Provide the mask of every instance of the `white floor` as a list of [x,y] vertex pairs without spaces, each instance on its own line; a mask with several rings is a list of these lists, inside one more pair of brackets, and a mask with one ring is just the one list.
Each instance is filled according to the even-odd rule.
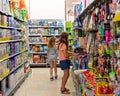
[[32,72],[29,76],[21,86],[16,92],[14,95],[15,96],[76,96],[75,91],[74,84],[73,84],[71,76],[70,77],[67,83],[67,88],[69,88],[71,93],[72,94],[66,95],[66,94],[64,95],[60,93],[60,88],[62,75],[63,75],[62,71],[58,68],[58,74],[59,78],[57,80],[51,81],[50,82],[49,75],[49,68],[34,68],[33,67]]

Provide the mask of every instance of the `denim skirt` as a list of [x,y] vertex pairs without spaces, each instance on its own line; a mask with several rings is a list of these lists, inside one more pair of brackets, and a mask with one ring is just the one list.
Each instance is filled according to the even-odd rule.
[[70,69],[70,60],[63,60],[59,62],[61,63],[60,64],[61,70]]

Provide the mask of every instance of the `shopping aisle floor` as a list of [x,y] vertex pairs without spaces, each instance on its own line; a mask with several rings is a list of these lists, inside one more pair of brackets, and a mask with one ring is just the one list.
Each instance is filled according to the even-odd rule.
[[75,91],[74,84],[73,84],[71,76],[70,77],[67,83],[67,87],[71,89],[70,90],[71,94],[67,95],[64,95],[60,93],[60,91],[61,79],[63,74],[61,70],[60,69],[59,67],[58,70],[58,74],[59,78],[57,80],[51,81],[50,82],[49,75],[49,68],[34,68],[33,67],[32,72],[29,76],[25,81],[16,92],[14,95],[15,96],[76,96]]

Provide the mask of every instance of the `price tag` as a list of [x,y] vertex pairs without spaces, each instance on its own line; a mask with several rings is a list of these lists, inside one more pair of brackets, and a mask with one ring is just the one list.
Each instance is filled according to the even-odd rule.
[[100,82],[104,81],[107,82],[107,78],[96,78],[96,82]]

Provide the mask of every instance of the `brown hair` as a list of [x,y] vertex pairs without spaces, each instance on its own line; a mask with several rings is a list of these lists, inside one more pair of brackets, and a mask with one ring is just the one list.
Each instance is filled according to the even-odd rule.
[[60,35],[58,47],[59,50],[59,45],[62,43],[66,45],[68,50],[68,34],[66,32],[62,32]]
[[51,37],[49,40],[48,44],[48,48],[53,48],[55,44],[55,37]]

